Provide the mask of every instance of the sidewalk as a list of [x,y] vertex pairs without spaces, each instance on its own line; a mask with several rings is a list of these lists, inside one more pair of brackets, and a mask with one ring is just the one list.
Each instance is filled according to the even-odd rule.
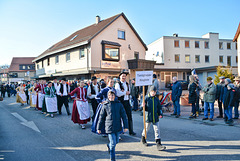
[[[171,116],[171,114],[174,112],[164,112],[164,116],[169,117],[171,117],[175,119],[186,119],[190,121],[195,121],[202,122],[204,124],[212,126],[217,125],[221,125],[230,126],[224,122],[223,118],[216,118],[219,114],[219,112],[217,104],[215,104],[214,111],[214,121],[206,120],[203,121],[202,119],[204,118],[203,112],[201,112],[201,113],[197,119],[189,119],[189,117],[191,113],[191,108],[193,107],[189,106],[183,106],[179,107],[181,108],[181,116],[179,118],[175,118],[175,116]],[[234,121],[234,126],[239,127],[240,127],[240,119],[233,119]],[[233,111],[233,118],[234,116],[234,109]],[[200,108],[202,108],[201,106],[200,104]]]

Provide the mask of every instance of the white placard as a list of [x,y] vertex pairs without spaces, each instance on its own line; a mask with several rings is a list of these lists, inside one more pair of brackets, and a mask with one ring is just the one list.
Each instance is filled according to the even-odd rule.
[[136,71],[135,82],[135,86],[141,86],[152,85],[153,75],[153,71]]

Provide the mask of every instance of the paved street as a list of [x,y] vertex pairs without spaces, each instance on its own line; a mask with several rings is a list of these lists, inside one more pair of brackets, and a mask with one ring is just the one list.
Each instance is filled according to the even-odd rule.
[[[0,160],[13,161],[91,161],[95,160],[99,161],[108,160],[109,156],[106,145],[109,139],[93,134],[90,130],[90,122],[86,130],[82,130],[78,125],[74,125],[63,106],[63,115],[52,118],[43,114],[26,105],[21,106],[15,102],[15,97],[7,98],[2,102],[0,102]],[[240,126],[227,126],[218,121],[213,124],[203,123],[200,119],[196,121],[183,118],[177,119],[173,117],[165,116],[161,121],[160,126],[162,143],[167,146],[167,151],[157,151],[154,142],[152,127],[148,135],[149,147],[145,147],[140,144],[140,134],[143,128],[141,112],[133,112],[134,128],[137,135],[134,137],[127,135],[129,134],[122,135],[123,140],[116,147],[117,160],[144,160],[148,161],[153,160],[196,160],[200,161],[213,160],[240,160]],[[69,104],[72,108],[72,103]]]

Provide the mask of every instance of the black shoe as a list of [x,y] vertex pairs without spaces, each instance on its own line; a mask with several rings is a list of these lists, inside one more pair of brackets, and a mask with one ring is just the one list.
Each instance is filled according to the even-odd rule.
[[59,112],[59,115],[62,115],[62,112]]
[[70,113],[68,113],[68,116],[72,114]]
[[215,118],[222,118],[224,117],[220,115]]
[[110,151],[109,144],[107,144],[108,152],[110,155]]
[[181,116],[179,115],[174,116],[177,118],[178,118]]
[[213,121],[213,118],[210,118],[210,121]]
[[196,115],[193,115],[188,118],[190,119],[196,119]]
[[238,117],[234,117],[233,119],[238,119]]
[[171,116],[176,116],[178,114],[172,113]]
[[141,142],[144,146],[148,146],[148,145],[144,136],[142,136],[141,141]]
[[208,120],[208,118],[204,118],[201,120]]
[[161,139],[156,139],[156,143],[158,151],[162,151],[166,149],[166,147],[165,146],[161,144]]
[[131,132],[131,133],[128,134],[134,136],[137,134],[135,132]]

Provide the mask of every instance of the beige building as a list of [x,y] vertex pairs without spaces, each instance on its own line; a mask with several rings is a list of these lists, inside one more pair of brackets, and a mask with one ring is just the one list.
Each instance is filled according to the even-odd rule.
[[160,82],[161,88],[166,88],[171,81],[172,77],[176,76],[180,80],[188,81],[188,76],[191,75],[191,70],[195,69],[199,77],[201,84],[206,84],[206,79],[209,75],[214,78],[216,73],[216,67],[220,65],[224,67],[229,66],[231,67],[233,74],[237,74],[237,62],[238,64],[237,50],[236,48],[237,44],[230,39],[220,39],[218,33],[210,33],[212,32],[206,34],[201,37],[179,37],[176,33],[172,36],[164,36],[148,45],[148,50],[146,54],[146,59],[156,61],[156,65],[154,66],[154,70],[157,75]]
[[[237,42],[238,58],[240,55],[240,22],[234,38],[233,41],[233,42]],[[240,76],[240,63],[238,60],[238,76]]]
[[94,75],[100,78],[106,79],[109,76],[117,76],[123,70],[131,72],[135,72],[133,70],[129,71],[128,61],[126,60],[145,59],[145,54],[147,47],[127,18],[123,13],[122,13],[101,21],[99,16],[96,17],[96,22],[93,24],[80,30],[75,32],[68,37],[55,44],[33,60],[36,68],[36,75],[39,79],[44,78],[50,79],[52,76],[57,77],[66,77],[70,80],[77,79],[88,79]]
[[32,61],[36,58],[34,57],[13,57],[9,68],[8,75],[9,79],[8,77],[9,82],[17,82],[19,83],[28,81],[36,79],[35,78],[35,65]]

